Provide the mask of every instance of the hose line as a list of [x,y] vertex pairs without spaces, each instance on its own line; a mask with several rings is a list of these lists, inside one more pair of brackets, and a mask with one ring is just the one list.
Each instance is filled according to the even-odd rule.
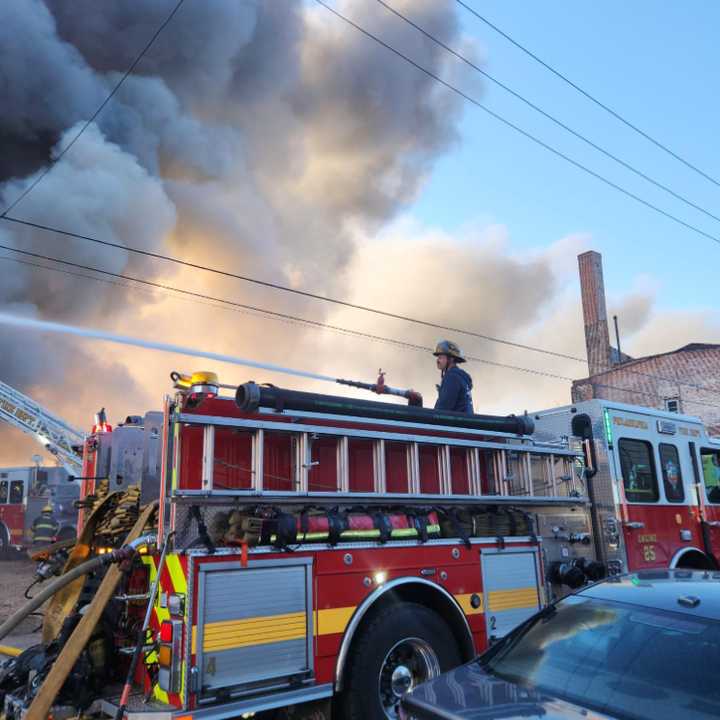
[[93,558],[82,563],[51,582],[47,586],[7,619],[0,627],[0,641],[4,638],[23,620],[61,589],[79,577],[88,574],[105,565],[129,559],[141,545],[149,544],[156,541],[156,534],[144,536],[120,548]]

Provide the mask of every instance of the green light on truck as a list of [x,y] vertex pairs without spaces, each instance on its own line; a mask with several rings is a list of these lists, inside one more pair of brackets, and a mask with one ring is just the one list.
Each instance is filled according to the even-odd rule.
[[604,422],[604,426],[606,441],[609,449],[613,447],[613,442],[612,425],[608,409],[607,408],[603,410]]

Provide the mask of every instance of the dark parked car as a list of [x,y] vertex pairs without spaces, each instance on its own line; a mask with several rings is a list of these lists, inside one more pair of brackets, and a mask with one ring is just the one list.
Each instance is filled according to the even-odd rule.
[[720,573],[672,570],[650,571],[605,580],[543,609],[473,661],[417,687],[401,701],[401,718],[420,720],[493,720],[497,719],[592,720],[615,717],[624,720],[704,720],[720,717]]

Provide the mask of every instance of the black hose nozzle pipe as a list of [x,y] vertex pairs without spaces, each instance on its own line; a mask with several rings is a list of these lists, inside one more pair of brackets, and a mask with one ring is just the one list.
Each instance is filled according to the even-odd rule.
[[292,410],[350,416],[358,416],[391,421],[410,422],[489,431],[510,433],[518,435],[531,435],[534,431],[534,422],[528,415],[514,416],[469,415],[463,413],[387,403],[376,401],[290,390],[248,382],[238,386],[235,399],[238,409],[247,412],[254,412],[263,407],[279,412]]

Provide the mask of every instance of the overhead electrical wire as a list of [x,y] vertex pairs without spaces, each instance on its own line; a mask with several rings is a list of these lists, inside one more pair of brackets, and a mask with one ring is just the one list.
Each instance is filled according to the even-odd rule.
[[151,258],[165,261],[182,266],[209,272],[217,275],[284,292],[345,307],[423,326],[471,336],[490,342],[499,343],[521,349],[586,363],[584,358],[498,338],[485,334],[416,318],[315,293],[256,278],[185,260],[171,256],[104,240],[39,223],[12,217],[0,217],[2,220],[94,243]]
[[[179,265],[210,272],[218,275],[241,280],[250,283],[334,304],[416,324],[422,326],[445,330],[516,348],[529,350],[543,354],[586,364],[586,358],[553,351],[490,336],[485,334],[432,322],[325,296],[238,274],[182,260],[174,257],[98,239],[45,225],[15,218],[0,218],[7,221],[123,250],[156,259],[166,260]],[[34,257],[106,274],[113,274],[101,269],[96,269],[8,246],[0,245],[0,249],[27,254]],[[644,377],[699,389],[718,390],[711,387],[650,374],[640,371],[627,369],[627,372]],[[250,306],[242,306],[246,309],[273,315],[274,311],[268,311]],[[138,279],[135,282],[149,284],[161,289],[160,284]],[[312,324],[316,321],[298,319],[308,324]],[[180,293],[187,292],[180,289],[168,288]],[[529,372],[536,372],[527,368],[517,368]],[[609,366],[606,370],[613,370],[617,366]],[[119,275],[120,278],[131,279],[126,276]],[[219,300],[228,303],[232,301]],[[491,361],[477,360],[490,363]]]
[[1,213],[0,217],[4,217],[20,203],[49,173],[60,161],[90,125],[99,115],[130,75],[183,4],[184,0],[179,0],[151,38],[124,73],[91,117],[86,121],[68,144],[50,161],[46,167],[24,191]]
[[[391,338],[286,314],[186,290],[168,285],[116,273],[49,256],[0,245],[0,248],[25,255],[122,279],[164,291],[187,296],[190,301],[210,304],[203,300],[211,301],[229,310],[248,311],[278,320],[331,331],[368,340],[387,344],[406,349],[429,353],[433,348]],[[573,382],[573,378],[540,370],[507,364],[470,355],[466,355],[467,360],[501,368],[542,376],[567,382]],[[109,283],[127,288],[131,286],[95,277],[7,257],[0,256],[0,260],[10,260],[38,268],[55,271],[89,280]],[[600,387],[658,399],[664,399],[659,394],[637,389],[599,383],[594,383]],[[720,409],[720,405],[716,405],[708,402],[683,398],[685,404],[705,406]],[[20,324],[19,320],[0,320],[15,325]],[[221,359],[213,353],[206,356]],[[5,318],[12,317],[5,314]]]
[[471,60],[448,45],[416,23],[407,16],[383,0],[375,0],[383,7],[459,60],[561,128],[626,169],[694,209],[714,220],[720,222],[720,216],[716,215],[635,167],[574,129],[487,72]]
[[[289,315],[279,314],[252,306],[238,306],[228,305],[231,301],[220,299],[216,300],[209,296],[207,300],[183,295],[184,290],[170,286],[146,288],[141,279],[133,278],[124,282],[82,273],[11,257],[0,255],[0,260],[48,271],[76,278],[100,283],[135,292],[142,292],[154,298],[159,294],[182,301],[285,323],[290,325],[306,327],[316,322]],[[373,342],[398,345],[427,352],[430,348],[412,345],[393,339],[363,334],[361,339]],[[320,329],[346,336],[356,336],[361,332],[322,323]],[[82,266],[93,272],[101,273],[106,272],[89,266]],[[44,256],[39,256],[49,261],[59,263],[64,261]]]
[[520,43],[472,7],[462,0],[455,1],[475,17],[492,29],[520,50],[593,103],[608,113],[629,128],[716,186],[720,186],[720,182],[710,175],[628,120],[619,113],[598,99],[541,58],[536,54]]
[[[322,329],[326,329],[370,340],[378,341],[404,348],[428,352],[432,352],[433,348],[381,336],[374,334],[342,327],[319,321],[288,314],[209,295],[123,274],[30,251],[14,248],[0,244],[0,249],[6,250],[34,258],[57,263],[78,269],[99,273],[111,277],[136,283],[156,289],[175,293],[199,300],[209,301],[265,315],[272,318],[285,320]],[[571,378],[535,369],[511,365],[468,355],[468,359],[476,362],[536,375],[571,381]],[[77,273],[73,273],[73,275],[92,279]]]
[[627,189],[612,181],[532,134],[514,123],[508,120],[462,90],[412,59],[371,32],[356,23],[322,0],[314,1],[340,19],[400,58],[459,96],[485,112],[496,120],[582,171],[633,200],[684,227],[708,239],[720,244],[720,237],[713,235],[644,199]]

